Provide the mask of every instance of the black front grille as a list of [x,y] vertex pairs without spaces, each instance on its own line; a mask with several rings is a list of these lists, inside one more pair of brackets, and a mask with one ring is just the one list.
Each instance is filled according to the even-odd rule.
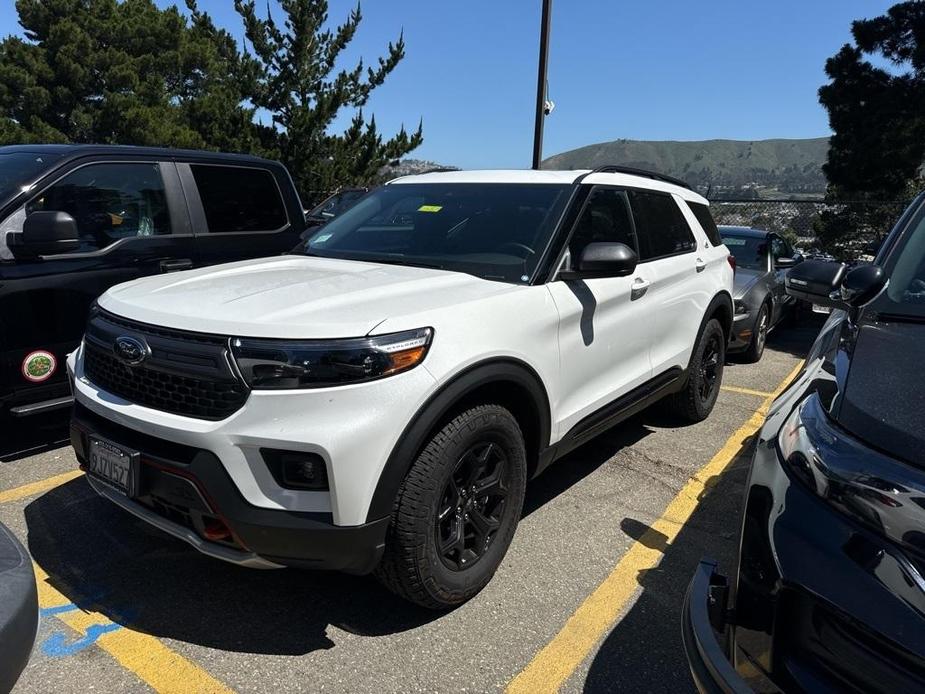
[[[230,369],[227,352],[227,338],[168,330],[131,322],[102,312],[91,317],[86,336],[84,354],[84,370],[88,379],[103,390],[140,405],[176,414],[211,420],[224,419],[242,407],[249,391]],[[144,340],[150,348],[150,356],[140,365],[128,366],[115,356],[111,347],[119,336],[128,336]]]

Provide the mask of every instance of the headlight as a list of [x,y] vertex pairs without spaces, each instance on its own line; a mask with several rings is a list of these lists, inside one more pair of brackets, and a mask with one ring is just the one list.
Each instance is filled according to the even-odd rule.
[[837,509],[895,541],[920,551],[925,550],[925,480],[925,475],[902,462],[867,447],[836,427],[829,419],[815,393],[798,405],[784,423],[777,440],[780,457],[791,478],[801,482],[816,494]]
[[407,371],[422,362],[431,343],[433,331],[430,327],[379,336],[338,340],[317,340],[295,341],[248,338],[231,338],[231,350],[240,372],[250,387],[257,389],[288,389],[332,386],[369,381]]

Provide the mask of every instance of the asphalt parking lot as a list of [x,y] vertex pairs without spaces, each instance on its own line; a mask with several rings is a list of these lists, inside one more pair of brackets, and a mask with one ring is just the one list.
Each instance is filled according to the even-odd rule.
[[28,546],[37,568],[42,616],[33,658],[13,692],[161,691],[214,692],[323,691],[327,692],[510,691],[692,691],[680,637],[680,609],[686,585],[699,557],[708,554],[730,569],[735,557],[741,497],[753,436],[770,401],[795,372],[821,324],[814,316],[804,316],[798,323],[775,332],[759,365],[728,364],[720,399],[710,419],[698,425],[677,427],[655,407],[563,459],[528,488],[525,511],[509,554],[491,584],[471,602],[445,615],[406,605],[369,578],[291,570],[259,571],[238,568],[204,557],[97,497],[79,475],[70,449],[62,443],[63,419],[47,422],[41,431],[7,427],[0,444],[0,519]]

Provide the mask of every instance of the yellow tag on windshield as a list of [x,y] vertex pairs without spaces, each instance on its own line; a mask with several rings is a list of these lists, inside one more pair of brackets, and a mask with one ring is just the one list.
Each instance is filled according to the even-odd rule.
[[429,212],[434,213],[438,212],[442,210],[442,206],[436,205],[423,205],[418,208],[418,212]]

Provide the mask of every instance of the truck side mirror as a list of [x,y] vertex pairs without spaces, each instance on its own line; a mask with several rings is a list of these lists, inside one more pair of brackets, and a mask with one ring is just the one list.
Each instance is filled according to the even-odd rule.
[[76,222],[70,214],[62,211],[36,211],[28,215],[23,224],[23,228],[17,247],[33,255],[51,255],[70,252],[79,248],[79,236]]

